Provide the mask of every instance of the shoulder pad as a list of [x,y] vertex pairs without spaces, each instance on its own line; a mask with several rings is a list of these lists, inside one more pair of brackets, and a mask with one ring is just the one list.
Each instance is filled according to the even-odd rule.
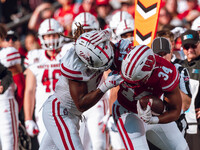
[[45,50],[41,49],[37,49],[29,51],[24,61],[24,65],[26,68],[31,65],[38,62],[40,57],[45,54],[44,53]]
[[67,78],[73,80],[87,81],[90,80],[90,79],[94,73],[92,71],[89,75],[87,72],[88,72],[88,68],[85,65],[78,57],[75,52],[74,47],[73,47],[69,50],[68,50],[64,57],[61,60],[61,74]]

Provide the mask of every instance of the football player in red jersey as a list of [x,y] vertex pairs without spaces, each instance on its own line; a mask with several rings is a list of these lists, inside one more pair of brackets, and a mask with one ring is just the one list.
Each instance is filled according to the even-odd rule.
[[[115,44],[114,51],[114,62],[111,68],[120,73],[124,81],[120,86],[117,99],[113,105],[113,109],[112,111],[113,117],[124,144],[125,148],[130,150],[134,149],[138,150],[145,149],[149,149],[146,138],[153,143],[160,149],[178,149],[180,150],[185,149],[189,149],[187,144],[184,138],[176,125],[174,121],[178,119],[181,111],[181,99],[180,92],[178,87],[179,81],[179,74],[174,65],[159,56],[155,56],[152,50],[148,46],[142,45],[131,47],[131,44],[125,40],[122,40]],[[143,110],[140,105],[137,101],[142,97],[150,94],[159,97],[163,94],[167,97],[167,107],[166,111],[162,114],[158,116],[153,116],[151,110],[151,104],[149,104],[146,110]]]
[[[160,149],[189,149],[187,144],[184,138],[179,130],[176,125],[174,121],[178,119],[181,109],[181,98],[178,86],[179,82],[179,74],[176,69],[172,64],[160,57],[154,55],[152,50],[147,46],[143,45],[139,45],[125,51],[119,50],[120,51],[115,51],[115,55],[118,55],[114,62],[117,71],[119,70],[124,81],[120,86],[118,94],[118,98],[113,105],[113,109],[112,111],[114,119],[124,144],[125,148],[131,150],[136,150],[149,149],[146,138],[153,143]],[[168,106],[166,112],[158,116],[153,116],[151,112],[151,104],[148,105],[146,110],[143,110],[140,105],[138,100],[143,96],[151,94],[160,97],[163,93],[168,98],[167,102]],[[118,48],[123,42],[122,40],[121,43],[118,43]]]

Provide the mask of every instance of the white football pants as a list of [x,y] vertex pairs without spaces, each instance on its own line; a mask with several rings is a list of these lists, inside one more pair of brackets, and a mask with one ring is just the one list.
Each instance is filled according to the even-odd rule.
[[117,99],[113,105],[113,117],[126,149],[127,150],[149,150],[148,145],[146,139],[146,138],[156,146],[161,149],[164,150],[189,150],[187,143],[183,136],[179,130],[175,122],[168,123],[166,124],[155,124],[149,125],[145,123],[139,118],[137,114],[134,113],[129,111],[119,104]]

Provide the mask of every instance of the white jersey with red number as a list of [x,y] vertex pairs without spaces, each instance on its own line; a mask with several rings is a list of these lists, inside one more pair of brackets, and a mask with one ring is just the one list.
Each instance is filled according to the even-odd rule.
[[71,44],[67,44],[62,47],[62,48],[60,52],[58,53],[54,59],[49,58],[47,54],[47,51],[42,49],[38,50],[34,50],[29,52],[27,57],[26,60],[28,67],[28,69],[30,69],[34,75],[36,79],[36,83],[35,100],[35,114],[36,122],[40,131],[38,135],[38,139],[39,143],[41,142],[44,135],[46,131],[45,127],[43,123],[42,115],[42,111],[40,111],[44,103],[48,98],[50,95],[54,94],[55,90],[56,83],[58,80],[61,74],[60,69],[60,62],[61,58],[65,55],[66,51],[69,50],[72,45]]
[[60,70],[60,60],[65,54],[68,49],[69,51],[70,45],[68,45],[68,47],[64,47],[62,48],[60,53],[52,60],[46,55],[47,51],[42,49],[30,51],[30,53],[27,58],[29,66],[28,68],[32,71],[36,78],[36,92],[35,96],[36,102],[36,110],[39,110],[47,98],[54,93],[55,89],[56,82],[57,82],[60,75],[61,75]]
[[135,89],[129,88],[127,88],[124,84],[120,85],[120,89],[118,93],[118,100],[121,105],[127,109],[133,111],[131,112],[136,112],[137,108],[136,107],[137,100],[146,95],[152,94],[158,97],[162,97],[160,96],[165,92],[173,90],[179,83],[179,74],[175,66],[171,63],[157,55],[155,55],[156,61],[156,65],[151,76],[148,81],[145,85]]
[[43,63],[39,63],[31,65],[29,68],[32,72],[34,75],[36,79],[36,91],[35,95],[36,105],[35,103],[36,110],[37,112],[41,108],[43,104],[49,96],[53,94],[55,90],[55,86],[61,73],[60,72],[60,65],[58,60],[53,60],[51,61],[49,60]]
[[[50,59],[47,54],[47,51],[43,49],[37,49],[29,51],[24,61],[24,65],[27,69],[27,67],[33,65],[31,64],[40,63],[45,63],[49,61],[50,61]],[[72,47],[73,43],[69,43],[62,46],[64,47],[61,48],[61,52],[55,57],[56,60],[60,60],[65,54],[67,50],[68,50]]]
[[80,60],[75,52],[74,47],[72,47],[65,55],[62,59],[61,62],[61,74],[62,74],[57,83],[55,92],[56,96],[63,104],[68,110],[70,112],[72,112],[77,115],[83,114],[76,108],[76,106],[70,94],[68,82],[68,79],[73,80],[82,81],[87,82],[87,86],[88,92],[89,92],[97,88],[99,83],[101,80],[103,73],[102,71],[97,71],[88,69],[85,64]]
[[17,64],[21,64],[21,58],[19,53],[18,50],[13,47],[6,47],[8,48],[4,48],[0,49],[0,63],[2,63],[5,67],[9,67],[13,66]]

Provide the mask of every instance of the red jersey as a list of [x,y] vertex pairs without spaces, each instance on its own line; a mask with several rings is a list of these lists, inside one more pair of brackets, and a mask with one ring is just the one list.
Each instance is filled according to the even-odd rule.
[[[190,12],[191,11],[193,11],[191,10],[188,10],[184,11],[184,12],[180,14],[179,13],[177,17],[181,20],[185,18]],[[193,10],[195,10],[199,11],[200,13],[200,6],[197,5]]]
[[[153,71],[151,76],[145,85],[142,86],[137,88],[129,88],[122,84],[121,83],[120,88],[118,92],[118,101],[122,106],[131,111],[136,113],[137,111],[136,102],[143,96],[151,94],[156,96],[159,97],[165,92],[173,90],[174,88],[178,86],[179,82],[179,74],[177,70],[174,65],[161,57],[157,55],[155,55],[156,61],[155,69]],[[116,50],[115,54],[120,57],[115,57],[114,63],[117,68],[115,69],[119,71],[121,70],[121,66],[120,61],[121,63],[123,58],[130,49],[125,49],[127,50]]]
[[[81,13],[86,12],[83,7],[81,3],[79,3],[81,4],[77,3],[74,8],[73,14],[74,12],[74,17],[75,17]],[[96,17],[97,17],[97,11],[93,8],[91,8],[89,12],[90,13]]]
[[74,17],[74,11],[73,13],[75,6],[76,5],[72,4],[69,10],[64,10],[62,7],[56,10],[54,14],[54,18],[64,27],[65,27],[65,35],[69,34],[68,33],[67,29],[66,31],[67,25],[68,27],[71,23],[72,24]]

